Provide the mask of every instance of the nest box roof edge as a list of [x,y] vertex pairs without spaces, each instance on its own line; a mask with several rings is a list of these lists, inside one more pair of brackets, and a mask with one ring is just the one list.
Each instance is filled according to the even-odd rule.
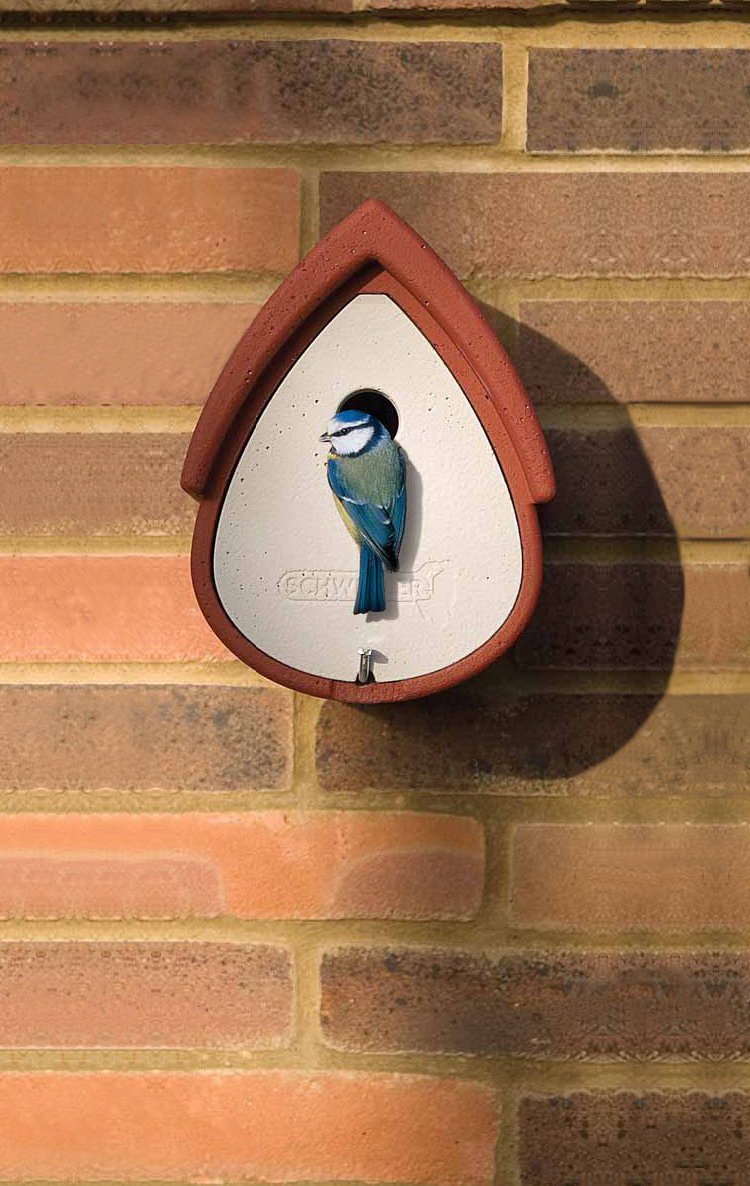
[[378,199],[369,199],[334,227],[293,270],[263,306],[233,352],[205,403],[189,445],[181,478],[182,489],[200,500],[206,492],[218,451],[257,380],[284,343],[324,301],[362,269],[375,262],[391,274],[421,302],[459,348],[481,380],[503,422],[520,461],[533,503],[547,502],[555,495],[555,481],[546,442],[532,405],[507,354],[470,294],[450,269],[409,225]]

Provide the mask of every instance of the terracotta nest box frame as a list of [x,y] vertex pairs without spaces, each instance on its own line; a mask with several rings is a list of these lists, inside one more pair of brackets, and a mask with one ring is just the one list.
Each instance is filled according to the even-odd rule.
[[[536,505],[554,497],[554,478],[546,444],[533,408],[507,355],[464,287],[424,241],[386,206],[371,199],[345,219],[316,246],[266,303],[236,348],[206,402],[188,449],[181,486],[199,501],[192,551],[192,578],[198,602],[211,628],[235,655],[268,678],[303,693],[357,703],[410,699],[445,689],[473,675],[495,660],[520,636],[536,604],[543,570]],[[343,525],[325,475],[328,446],[319,442],[332,417],[343,409],[374,415],[388,430],[405,458],[406,518],[398,571],[385,573],[386,611],[354,614],[359,552]]]

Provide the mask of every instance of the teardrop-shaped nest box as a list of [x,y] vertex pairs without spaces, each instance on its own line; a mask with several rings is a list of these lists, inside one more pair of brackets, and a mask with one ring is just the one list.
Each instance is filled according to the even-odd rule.
[[[445,689],[482,670],[515,642],[530,618],[540,587],[542,563],[536,505],[554,496],[554,478],[544,437],[528,398],[506,354],[465,288],[420,237],[381,202],[367,201],[329,233],[270,298],[240,342],[206,402],[187,453],[181,485],[200,502],[192,548],[192,576],[197,599],[212,629],[236,656],[271,680],[308,694],[359,703],[408,699]],[[358,585],[358,547],[344,527],[325,472],[329,446],[319,441],[334,415],[345,409],[372,415],[390,431],[405,458],[406,516],[398,571],[385,573],[386,611],[353,614]],[[347,481],[374,491],[370,456],[363,467],[350,458]],[[366,513],[394,517],[393,508],[368,508]],[[366,497],[339,483],[338,495]]]

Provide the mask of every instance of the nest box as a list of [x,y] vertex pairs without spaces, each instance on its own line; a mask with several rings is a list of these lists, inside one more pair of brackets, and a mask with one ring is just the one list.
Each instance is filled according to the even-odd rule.
[[372,199],[346,218],[319,243],[266,303],[236,348],[207,400],[189,446],[182,478],[182,487],[199,501],[192,551],[192,578],[197,599],[211,628],[235,655],[268,678],[303,693],[360,703],[408,699],[445,689],[485,668],[512,644],[526,626],[538,596],[543,566],[536,505],[554,496],[554,478],[545,441],[531,404],[505,352],[463,285],[417,234],[384,205]]

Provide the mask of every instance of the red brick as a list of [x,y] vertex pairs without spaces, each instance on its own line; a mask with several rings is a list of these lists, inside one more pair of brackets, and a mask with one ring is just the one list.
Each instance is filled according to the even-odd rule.
[[134,143],[265,143],[492,142],[501,136],[502,48],[491,44],[406,43],[392,44],[318,39],[302,41],[184,41],[5,44],[0,51],[0,68],[15,101],[0,114],[0,143]]
[[[353,7],[352,0],[87,0],[87,12],[140,12],[165,14],[182,12],[231,13],[350,13]],[[420,12],[470,11],[475,9],[523,11],[529,9],[543,9],[548,14],[561,14],[571,9],[580,10],[590,4],[595,8],[602,7],[624,11],[649,6],[650,0],[369,0],[365,7]],[[80,11],[80,0],[30,0],[23,11],[46,12]],[[711,6],[717,0],[689,0],[688,10],[700,10]],[[0,0],[0,11],[19,11],[20,0]],[[745,0],[720,0],[725,8],[740,8]],[[684,4],[684,0],[662,0],[666,4]]]
[[614,952],[510,952],[493,957],[441,949],[376,949],[355,947],[326,952],[321,967],[322,994],[321,1019],[327,1043],[346,1051],[389,1051],[554,1058],[637,1059],[746,1058],[750,1052],[745,1003],[750,989],[750,960],[745,953],[713,952],[626,953]]
[[286,1045],[291,1034],[293,989],[290,955],[275,947],[187,942],[142,943],[42,942],[0,943],[0,978],[1,982],[0,1045],[5,1048],[139,1047],[144,1048],[265,1048]]
[[292,704],[290,694],[280,688],[171,685],[157,686],[63,685],[0,685],[0,716],[3,722],[3,762],[0,788],[13,791],[170,790],[220,792],[271,790],[284,791],[290,787],[292,768]]
[[335,1181],[402,1182],[479,1186],[492,1181],[496,1124],[492,1091],[483,1085],[423,1076],[272,1071],[218,1072],[180,1073],[7,1073],[0,1076],[0,1123],[3,1133],[3,1172],[6,1179],[170,1181]]
[[750,224],[745,216],[750,199],[750,175],[743,173],[552,173],[535,171],[522,173],[471,174],[425,173],[327,173],[321,179],[321,225],[325,231],[367,197],[379,197],[406,219],[455,270],[464,276],[501,275],[743,276],[750,272]]
[[[168,15],[182,12],[215,13],[316,13],[349,13],[352,9],[352,0],[86,0],[86,11],[106,14],[135,12]],[[48,12],[80,12],[80,0],[30,0],[24,11],[37,13]],[[0,0],[0,11],[18,11],[20,0]]]
[[701,48],[684,50],[642,49],[591,50],[531,49],[529,60],[528,128],[527,147],[533,151],[567,152],[591,149],[639,152],[672,149],[676,150],[725,152],[750,146],[750,114],[746,105],[750,76],[750,54],[742,50],[714,50]]
[[[117,0],[127,8],[131,6],[140,11],[171,11],[240,12],[257,12],[347,13],[351,12],[353,7],[352,0]],[[93,0],[93,8],[100,4],[106,9],[113,0]],[[63,0],[63,3],[72,3],[74,0]]]
[[515,695],[488,682],[487,688],[475,684],[423,700],[394,705],[373,706],[366,711],[333,702],[324,703],[318,722],[316,745],[318,773],[324,792],[356,794],[366,790],[404,794],[411,792],[511,795],[651,796],[745,796],[750,775],[750,697],[737,695],[688,695],[672,696],[601,693]]
[[171,918],[235,916],[241,918],[467,918],[477,911],[483,892],[484,852],[482,826],[469,818],[431,814],[350,812],[295,813],[268,811],[238,814],[65,814],[0,816],[0,917]]
[[[558,496],[541,514],[547,535],[668,535],[675,532],[690,538],[741,538],[750,532],[750,467],[746,461],[750,448],[750,431],[745,428],[622,428],[610,430],[550,429],[547,433],[558,482]],[[195,516],[194,506],[179,489],[179,477],[189,437],[180,433],[11,433],[0,435],[0,534],[65,535],[190,534]],[[37,480],[29,484],[27,475],[33,472]]]
[[743,538],[750,534],[750,429],[741,427],[633,427],[606,430],[547,429],[558,488],[556,498],[540,512],[546,535],[678,535],[688,538]]
[[195,507],[180,489],[179,478],[190,435],[158,433],[94,433],[0,433],[0,534],[52,536],[190,535],[195,517]]
[[568,0],[367,0],[367,8],[394,10],[402,12],[412,11],[417,13],[486,10],[523,10],[542,8],[559,12],[563,11]]
[[733,403],[747,400],[746,378],[750,364],[750,303],[735,301],[528,301],[521,303],[519,342],[514,358],[533,401],[545,404],[631,402]]
[[565,1096],[529,1096],[522,1099],[519,1110],[521,1186],[558,1186],[563,1181],[582,1186],[627,1186],[637,1183],[671,1186],[703,1186],[713,1182],[725,1186],[741,1186],[746,1181],[748,1160],[747,1128],[750,1123],[750,1096],[740,1093],[710,1094],[695,1092],[602,1093],[579,1092]]
[[298,179],[294,171],[282,169],[122,166],[117,167],[55,166],[15,167],[0,171],[0,204],[8,213],[0,228],[0,266],[10,272],[125,272],[142,273],[244,270],[282,272],[296,264],[298,253]]
[[20,303],[0,305],[0,338],[4,344],[0,360],[0,404],[85,405],[182,405],[203,403],[230,354],[258,310],[255,304],[129,304],[108,302],[101,304]]
[[518,926],[539,928],[685,930],[744,929],[750,905],[750,828],[741,824],[521,824],[514,830],[511,859],[511,918]]
[[190,582],[188,557],[165,555],[101,555],[7,556],[0,556],[0,618],[5,625],[0,640],[0,661],[65,660],[183,660],[228,659],[229,655],[207,626],[197,605]]
[[540,600],[532,622],[514,650],[520,663],[528,668],[587,669],[685,669],[744,669],[750,661],[750,603],[747,566],[723,564],[624,564],[616,565],[548,563]]

